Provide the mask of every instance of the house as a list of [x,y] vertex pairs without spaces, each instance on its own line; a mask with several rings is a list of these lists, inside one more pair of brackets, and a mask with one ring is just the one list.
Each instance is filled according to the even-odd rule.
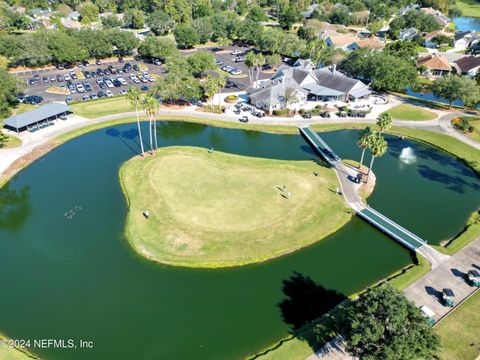
[[[460,59],[468,55],[465,55],[467,54],[452,52],[436,52],[437,55],[440,55],[448,60],[449,63],[452,68],[455,67],[455,62]],[[427,52],[423,52],[425,53],[419,53],[418,58],[423,58],[427,57],[431,55],[431,53]]]
[[450,35],[441,30],[437,30],[426,34],[424,37],[424,43],[425,47],[432,49],[434,49],[438,47],[437,43],[432,41],[435,38],[440,35],[447,36],[449,36]]
[[350,35],[338,34],[339,35],[334,35],[328,36],[325,40],[325,41],[327,45],[335,48],[339,48],[345,50],[349,50],[349,46],[350,46],[360,40],[358,37]]
[[371,12],[368,10],[363,10],[365,11],[360,11],[352,13],[353,19],[354,24],[360,25],[364,25],[368,23],[370,16]]
[[66,18],[62,18],[60,21],[62,25],[66,27],[67,28],[78,30],[80,30],[82,26],[80,22],[77,20]]
[[250,103],[270,114],[275,110],[294,107],[299,108],[307,101],[341,101],[346,102],[363,98],[368,97],[371,93],[367,85],[358,80],[353,79],[348,77],[336,70],[335,66],[330,68],[315,69],[311,60],[297,60],[293,67],[283,66],[272,76],[270,80],[262,82],[259,89],[248,89]]
[[417,67],[425,69],[421,75],[427,76],[431,76],[435,77],[438,76],[442,76],[448,74],[453,70],[449,62],[449,60],[441,55],[435,54],[428,54],[430,55],[420,58],[417,62]]
[[80,19],[81,15],[78,11],[73,11],[69,13],[66,17],[68,19],[72,20],[76,20],[78,21]]
[[306,19],[308,19],[312,17],[314,11],[319,7],[319,4],[311,4],[307,9],[306,11],[301,12],[301,16]]
[[451,19],[446,16],[439,11],[430,7],[428,8],[424,7],[424,8],[419,9],[426,14],[431,15],[432,15],[437,23],[443,28],[447,27],[448,25],[451,21]]
[[416,37],[419,33],[419,32],[417,29],[413,28],[409,28],[401,31],[399,35],[399,40],[405,41],[410,40],[411,40]]
[[471,77],[475,77],[479,72],[480,66],[480,57],[478,56],[465,56],[455,62],[456,70],[457,68],[458,73]]
[[369,37],[371,38],[366,38],[359,40],[358,40],[352,44],[351,43],[348,47],[349,50],[355,50],[359,48],[362,48],[367,47],[371,49],[378,49],[380,50],[385,48],[385,42],[375,37]]
[[470,47],[475,47],[480,40],[480,33],[478,33],[470,31],[465,31],[461,32],[457,32],[454,36],[454,43],[455,49],[460,50],[464,50],[469,48]]
[[421,7],[417,4],[410,4],[404,7],[399,10],[399,14],[402,16],[406,14],[407,13],[412,10],[416,10],[420,8]]

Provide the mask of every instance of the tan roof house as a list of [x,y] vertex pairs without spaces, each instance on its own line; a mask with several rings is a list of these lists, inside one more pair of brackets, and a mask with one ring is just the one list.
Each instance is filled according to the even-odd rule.
[[429,76],[442,76],[447,74],[451,72],[452,68],[450,64],[448,59],[441,55],[433,54],[428,55],[428,56],[421,58],[417,61],[417,67],[426,69],[425,70],[422,75]]
[[341,48],[345,50],[348,50],[350,45],[354,44],[355,43],[361,39],[357,37],[350,35],[338,34],[340,35],[334,35],[330,36],[325,39],[327,45],[336,48]]

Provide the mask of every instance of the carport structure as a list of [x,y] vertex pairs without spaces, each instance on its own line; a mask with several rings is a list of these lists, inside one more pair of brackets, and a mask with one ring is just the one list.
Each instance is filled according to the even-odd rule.
[[59,103],[51,103],[41,106],[41,107],[27,112],[12,116],[4,120],[5,127],[13,130],[19,133],[22,131],[27,130],[32,131],[50,125],[50,121],[54,120],[61,116],[67,115],[72,110],[69,106]]

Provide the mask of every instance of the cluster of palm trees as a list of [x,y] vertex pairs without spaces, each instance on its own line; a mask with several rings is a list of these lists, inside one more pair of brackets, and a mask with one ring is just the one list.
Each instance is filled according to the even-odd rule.
[[393,123],[391,114],[387,112],[380,114],[376,124],[377,130],[369,126],[360,132],[359,138],[357,144],[362,150],[359,169],[362,167],[366,150],[368,149],[371,154],[371,160],[367,175],[367,183],[375,159],[384,155],[388,149],[388,144],[382,134],[390,129]]
[[145,95],[136,87],[130,87],[127,93],[127,97],[131,105],[135,107],[140,146],[141,148],[141,154],[143,157],[145,152],[144,149],[143,140],[140,123],[139,116],[139,109],[143,109],[146,113],[149,120],[149,134],[150,152],[153,156],[155,150],[158,148],[157,136],[156,127],[156,119],[155,119],[159,109],[159,101],[154,97],[150,93]]

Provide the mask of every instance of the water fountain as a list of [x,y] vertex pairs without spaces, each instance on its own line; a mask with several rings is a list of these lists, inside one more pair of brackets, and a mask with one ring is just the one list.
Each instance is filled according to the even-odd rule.
[[414,148],[408,147],[404,148],[403,148],[399,157],[400,161],[401,161],[406,164],[412,164],[415,162],[416,162],[417,157],[413,149]]

